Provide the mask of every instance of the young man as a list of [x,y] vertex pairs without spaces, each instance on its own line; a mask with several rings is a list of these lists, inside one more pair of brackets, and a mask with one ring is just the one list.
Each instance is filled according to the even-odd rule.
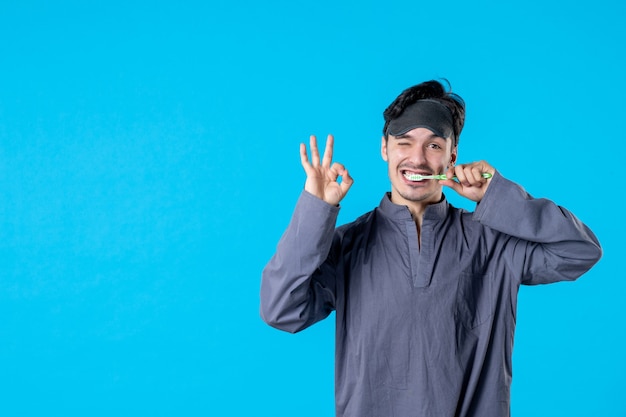
[[[601,257],[601,247],[592,232],[567,210],[546,199],[535,199],[484,161],[456,165],[458,140],[464,123],[465,102],[435,80],[406,89],[384,112],[385,122],[381,146],[382,157],[388,164],[391,192],[384,195],[379,207],[348,224],[335,228],[340,203],[354,182],[345,166],[332,162],[333,136],[329,136],[321,159],[314,135],[310,139],[310,161],[305,144],[300,146],[301,159],[307,178],[292,218],[261,278],[261,316],[270,326],[295,333],[336,312],[336,415],[344,417],[464,417],[501,417],[510,415],[511,364],[518,286],[574,280],[591,268]],[[442,194],[443,185],[478,204],[473,213],[452,207]],[[420,179],[420,175],[445,174],[445,179]]]

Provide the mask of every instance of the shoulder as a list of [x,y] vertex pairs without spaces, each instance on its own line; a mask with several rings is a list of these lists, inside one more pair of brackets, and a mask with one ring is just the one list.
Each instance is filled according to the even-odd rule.
[[343,236],[351,234],[358,233],[364,229],[369,227],[374,221],[376,217],[376,209],[374,209],[361,215],[354,220],[350,222],[337,227],[336,232],[339,236]]

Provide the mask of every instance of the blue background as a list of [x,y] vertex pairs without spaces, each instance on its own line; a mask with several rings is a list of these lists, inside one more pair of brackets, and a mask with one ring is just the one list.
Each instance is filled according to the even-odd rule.
[[[379,156],[383,109],[405,88],[428,79],[445,77],[468,104],[468,118],[460,144],[459,162],[485,159],[536,197],[548,197],[573,211],[596,232],[606,252],[599,264],[577,282],[521,289],[514,359],[512,410],[515,416],[625,416],[624,296],[626,285],[620,239],[626,231],[622,217],[625,95],[625,2],[604,0],[572,2],[533,0],[521,2],[457,1],[254,1],[167,2],[77,1],[39,2],[24,0],[0,5],[0,322],[0,416],[172,416],[333,416],[333,318],[294,336],[266,327],[258,315],[260,275],[289,219],[304,180],[297,147],[311,135],[336,135],[335,157],[349,168],[356,182],[343,204],[341,224],[374,207],[389,187],[385,165]],[[473,208],[449,192],[454,205]]]

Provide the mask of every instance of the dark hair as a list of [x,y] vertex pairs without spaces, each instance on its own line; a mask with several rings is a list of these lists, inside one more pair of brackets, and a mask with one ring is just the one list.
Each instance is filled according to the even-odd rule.
[[460,135],[464,125],[465,119],[465,102],[459,95],[452,93],[450,83],[444,79],[447,87],[437,80],[430,80],[406,89],[384,110],[383,114],[385,122],[383,130],[383,134],[387,137],[387,128],[390,122],[400,116],[407,107],[419,100],[424,99],[433,99],[438,101],[448,107],[452,114],[454,135],[453,140],[453,146],[458,145]]

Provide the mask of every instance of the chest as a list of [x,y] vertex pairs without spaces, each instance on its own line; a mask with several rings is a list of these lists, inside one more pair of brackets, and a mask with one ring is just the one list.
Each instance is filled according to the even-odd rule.
[[338,314],[342,314],[358,327],[371,326],[379,329],[385,323],[394,323],[394,327],[406,328],[406,332],[415,325],[439,328],[455,328],[460,324],[472,328],[485,322],[493,314],[494,296],[494,276],[490,272],[480,245],[474,242],[470,244],[462,233],[451,228],[442,230],[426,225],[421,232],[421,244],[418,244],[417,229],[411,221],[404,224],[395,223],[374,230],[360,244],[353,247],[343,266],[337,309]]

